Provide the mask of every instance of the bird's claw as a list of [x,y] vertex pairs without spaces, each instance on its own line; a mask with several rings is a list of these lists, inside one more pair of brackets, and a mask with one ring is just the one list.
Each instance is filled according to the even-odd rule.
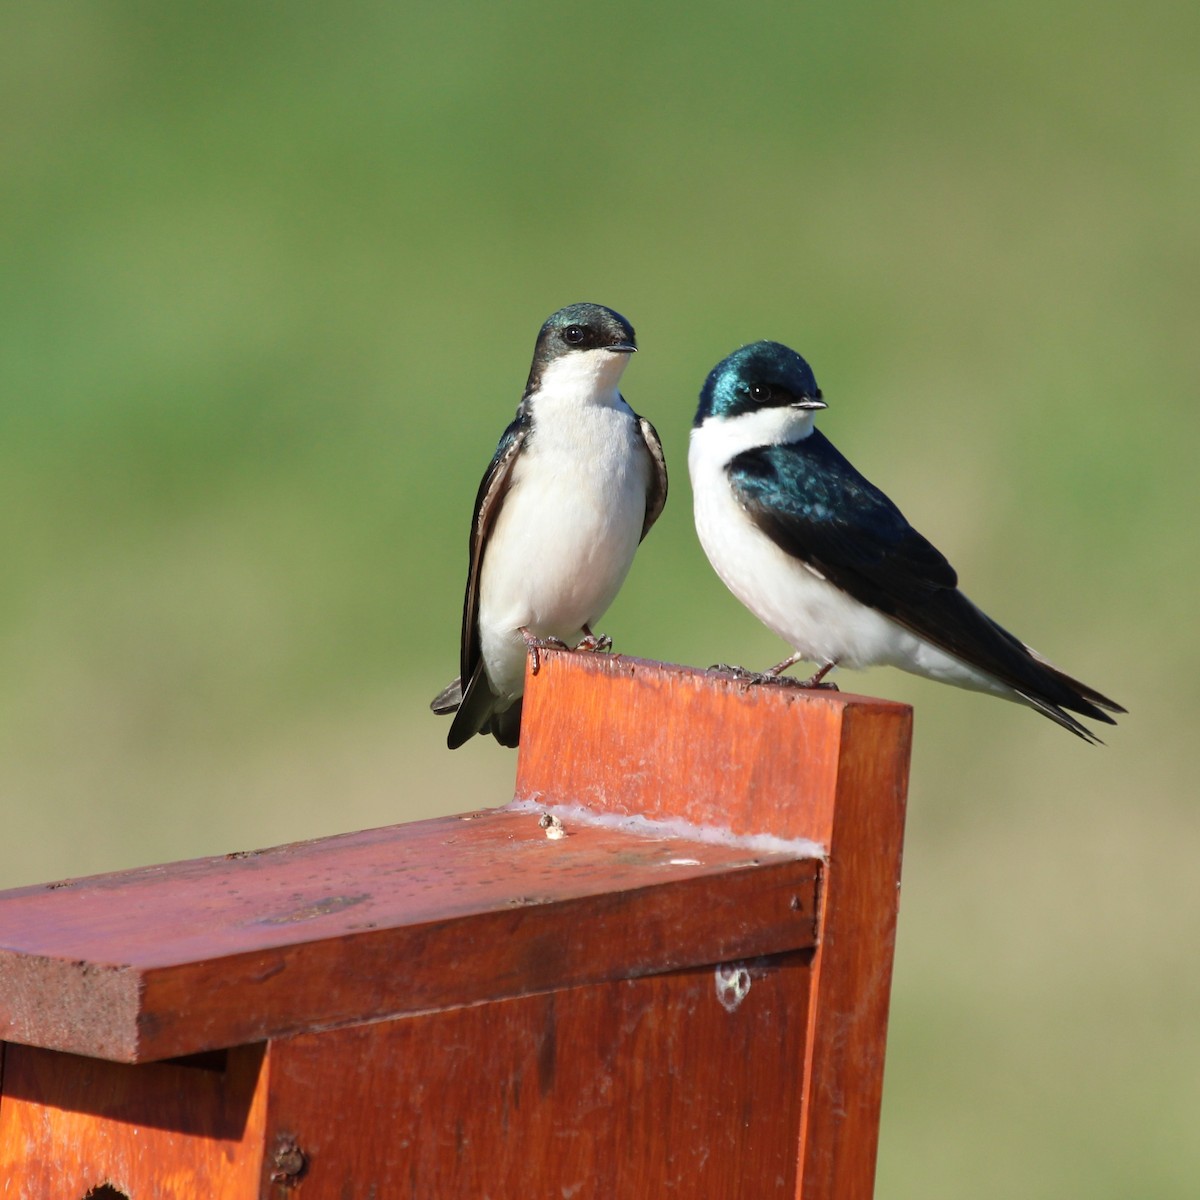
[[607,635],[598,635],[585,631],[585,636],[575,647],[576,651],[584,652],[607,653],[612,649],[613,642],[611,637]]
[[837,684],[830,682],[823,682],[826,675],[836,666],[836,662],[829,662],[820,667],[814,674],[804,681],[800,682],[798,686],[812,690],[822,690],[839,691]]
[[741,666],[721,663],[708,667],[709,672],[731,676],[736,681],[749,685],[770,685],[809,690],[826,690],[835,692],[840,690],[836,683],[822,681],[829,667],[817,672],[808,679],[798,680],[773,670],[758,672]]
[[736,681],[748,684],[765,683],[775,681],[777,677],[761,672],[756,672],[739,665],[723,663],[718,663],[710,666],[708,672],[726,675],[731,677]]
[[540,653],[542,649],[556,649],[567,650],[571,649],[562,640],[555,637],[538,637],[530,633],[526,628],[522,627],[519,631],[524,639],[531,664],[531,673],[536,676],[539,672],[541,664]]

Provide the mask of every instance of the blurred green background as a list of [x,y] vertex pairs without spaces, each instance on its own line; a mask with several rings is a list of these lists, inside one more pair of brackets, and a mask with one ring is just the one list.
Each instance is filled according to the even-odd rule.
[[634,322],[642,345],[623,390],[659,427],[673,472],[671,501],[603,626],[622,651],[690,663],[777,661],[784,649],[727,595],[704,561],[691,529],[685,443],[698,389],[711,364],[744,341],[776,337],[809,357],[830,403],[822,428],[950,555],[971,595],[1016,633],[1132,710],[1105,748],[1089,748],[1027,710],[883,671],[841,682],[916,705],[916,740],[878,1188],[880,1198],[1193,1197],[1200,1178],[1200,837],[1190,740],[1200,698],[1196,477],[1200,310],[1200,10],[1194,5],[1005,4],[608,4],[589,10],[519,0],[505,4],[5,4],[0,27],[0,887],[284,841],[506,801],[516,758],[481,739],[451,755],[426,701],[454,673],[467,524],[478,479],[519,397],[538,325],[555,307],[584,298],[615,306]]

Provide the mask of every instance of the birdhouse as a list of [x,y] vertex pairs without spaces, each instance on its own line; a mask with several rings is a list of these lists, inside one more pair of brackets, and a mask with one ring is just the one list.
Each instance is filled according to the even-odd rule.
[[427,821],[0,893],[0,1195],[6,1200],[283,1200],[394,1200],[399,1197],[792,1197],[865,1200],[873,1190],[911,726],[907,706],[831,691],[751,684],[729,676],[616,656],[548,651],[528,678],[515,795],[510,804]]

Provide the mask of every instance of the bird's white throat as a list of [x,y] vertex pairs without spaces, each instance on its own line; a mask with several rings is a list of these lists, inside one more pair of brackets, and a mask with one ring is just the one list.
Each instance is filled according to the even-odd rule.
[[689,465],[698,457],[723,466],[739,454],[764,446],[793,443],[806,439],[814,431],[812,410],[803,410],[784,406],[764,408],[732,417],[709,416],[690,434]]
[[555,359],[544,368],[534,404],[539,408],[543,402],[565,401],[577,405],[613,403],[617,398],[618,384],[630,358],[629,354],[602,349],[569,352]]

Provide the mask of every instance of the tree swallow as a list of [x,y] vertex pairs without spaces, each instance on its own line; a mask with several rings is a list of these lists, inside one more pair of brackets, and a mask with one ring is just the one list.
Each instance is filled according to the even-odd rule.
[[1125,712],[1117,703],[1063,673],[988,617],[958,590],[956,573],[944,556],[910,525],[890,499],[865,479],[813,425],[814,412],[827,407],[808,363],[798,353],[776,342],[762,341],[739,349],[714,367],[704,384],[690,438],[689,461],[697,535],[714,569],[735,596],[796,652],[755,679],[770,679],[802,659],[820,668],[803,686],[817,686],[834,665],[856,668],[888,664],[918,675],[1027,704],[1087,741],[1099,741],[1072,713],[1114,725],[1110,712]]
[[478,733],[491,733],[505,747],[518,745],[526,657],[549,643],[585,649],[607,649],[612,642],[591,631],[614,599],[630,569],[636,549],[664,508],[668,478],[660,440],[653,426],[629,407],[617,387],[636,342],[634,329],[622,315],[598,304],[578,303],[559,310],[544,323],[537,339],[531,369],[515,419],[505,430],[479,488],[471,526],[460,652],[460,676],[430,704],[435,713],[456,713],[446,741],[453,750]]

